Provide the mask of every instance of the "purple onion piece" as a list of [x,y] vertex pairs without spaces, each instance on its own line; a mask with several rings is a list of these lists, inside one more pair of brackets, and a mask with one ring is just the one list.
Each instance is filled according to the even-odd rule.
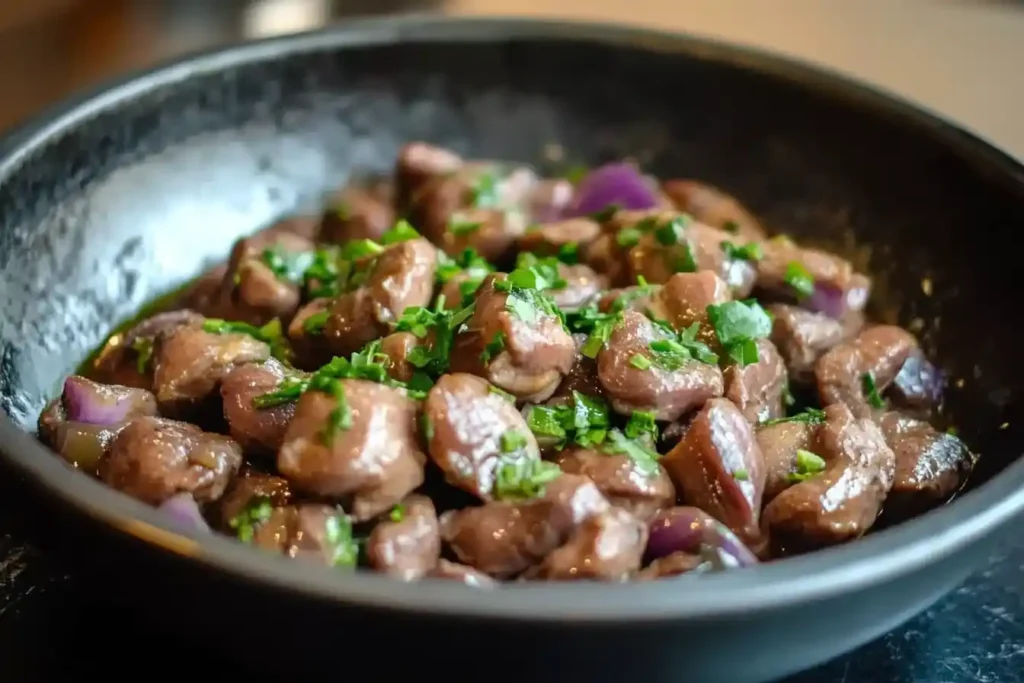
[[210,527],[202,515],[197,503],[190,493],[180,493],[173,496],[160,505],[158,509],[169,517],[175,524],[188,531],[210,532]]
[[700,509],[692,507],[675,507],[657,514],[650,524],[650,533],[644,560],[649,562],[679,551],[701,556],[713,552],[721,556],[716,561],[724,566],[750,566],[758,563],[756,556],[725,526]]
[[816,283],[812,295],[800,305],[808,309],[825,315],[834,319],[843,319],[849,312],[862,309],[865,305],[868,294],[867,288],[861,287],[855,287],[845,290],[828,283]]
[[125,420],[134,403],[131,393],[117,391],[79,376],[71,376],[66,379],[63,391],[63,400],[68,420],[96,425],[111,426]]
[[623,209],[636,210],[652,209],[659,205],[658,192],[634,166],[625,162],[605,165],[590,172],[580,181],[572,201],[566,209],[564,217],[577,217],[586,216],[602,211],[613,205]]
[[916,352],[906,360],[887,392],[895,404],[903,408],[929,408],[937,405],[941,402],[945,386],[945,376],[943,372],[924,357],[922,353]]

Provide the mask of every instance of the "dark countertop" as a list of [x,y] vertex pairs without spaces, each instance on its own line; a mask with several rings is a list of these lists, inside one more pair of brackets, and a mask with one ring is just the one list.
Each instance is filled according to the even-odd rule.
[[[167,676],[197,673],[193,656],[176,656],[175,646],[195,648],[187,634],[168,633],[157,623],[147,623],[138,616],[110,606],[99,596],[91,594],[85,582],[52,562],[11,531],[13,515],[24,516],[26,508],[13,491],[0,498],[0,680],[6,683],[80,679],[86,675],[137,674],[137,669],[119,671],[117,662],[132,658],[157,660]],[[902,628],[848,656],[794,678],[789,683],[848,683],[860,680],[875,683],[1024,683],[1024,541],[1020,542],[931,609]],[[43,101],[129,66],[150,63],[180,52],[232,40],[254,32],[242,29],[241,13],[247,2],[144,1],[136,3],[95,0],[88,25],[71,20],[85,46],[72,47],[69,58],[82,55],[55,93],[41,93]],[[226,659],[218,665],[215,658],[203,667],[203,674],[229,676],[250,673],[263,682],[267,677]],[[330,6],[327,16],[362,12],[373,3],[304,2],[295,0],[295,4]],[[390,0],[387,7],[475,6],[477,2],[425,2]],[[702,20],[694,2],[684,3],[699,28]],[[36,43],[49,29],[21,32]],[[988,132],[998,132],[997,122],[979,124]],[[108,49],[89,53],[89,40]],[[68,31],[56,17],[52,31]],[[715,28],[705,16],[706,29]],[[32,76],[41,83],[47,76]]]

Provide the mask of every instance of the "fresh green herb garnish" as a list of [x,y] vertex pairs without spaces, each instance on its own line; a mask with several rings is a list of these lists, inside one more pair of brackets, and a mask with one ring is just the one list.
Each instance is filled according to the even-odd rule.
[[512,453],[521,450],[527,446],[528,441],[525,435],[518,431],[513,430],[502,433],[500,441],[501,445],[501,451],[504,453]]
[[395,522],[400,522],[404,520],[406,512],[404,505],[398,504],[393,507],[389,514],[390,521]]
[[731,242],[725,241],[720,245],[727,258],[734,260],[743,260],[755,262],[763,259],[763,250],[760,244],[755,242],[751,242],[741,246],[737,246]]
[[559,261],[568,265],[576,265],[579,261],[579,244],[576,242],[568,242],[560,246],[556,257]]
[[405,219],[401,219],[390,229],[381,236],[381,244],[386,246],[400,242],[418,238],[421,234],[409,223]]
[[733,478],[738,481],[749,481],[749,472],[745,469],[741,468],[734,471],[733,474]]
[[352,261],[361,259],[377,255],[384,251],[384,247],[380,244],[372,240],[366,239],[351,240],[341,247],[341,258],[345,260]]
[[477,208],[493,208],[498,206],[500,198],[498,191],[498,180],[495,174],[491,173],[482,173],[477,177],[470,190],[471,196],[471,203]]
[[419,339],[426,339],[428,335],[432,336],[431,343],[418,345],[409,352],[406,360],[429,378],[437,378],[448,370],[453,339],[458,327],[473,314],[474,306],[470,305],[458,311],[445,309],[445,299],[443,295],[437,298],[433,310],[422,307],[410,307],[406,308],[396,325],[396,331],[410,331]]
[[654,230],[654,235],[659,244],[666,246],[679,244],[683,238],[689,220],[681,216],[673,218],[658,225]]
[[623,317],[621,312],[610,315],[595,323],[589,335],[581,349],[581,353],[586,357],[592,359],[596,358],[607,341],[608,341],[614,330],[622,321]]
[[478,221],[465,221],[453,219],[449,224],[449,232],[454,235],[458,236],[467,235],[475,232],[481,228],[483,224]]
[[210,318],[205,320],[202,327],[205,332],[216,334],[244,334],[268,344],[272,355],[282,361],[288,361],[291,355],[291,351],[284,336],[282,325],[280,319],[274,319],[262,326],[258,327],[241,322],[234,322]]
[[561,325],[565,326],[564,315],[551,298],[543,290],[554,284],[545,278],[545,274],[531,267],[524,269],[516,269],[504,279],[493,282],[495,290],[507,294],[506,309],[516,317],[525,323],[531,325],[537,324],[543,316],[549,316],[558,319]]
[[525,252],[520,254],[517,259],[516,267],[508,276],[506,281],[512,285],[528,289],[546,290],[551,289],[562,289],[568,284],[561,276],[559,272],[560,261],[555,257],[539,258],[531,253]]
[[798,449],[796,453],[796,471],[788,475],[788,480],[792,482],[801,482],[823,471],[826,466],[826,461],[816,454],[810,451],[802,449]]
[[730,220],[726,220],[722,225],[722,229],[732,234],[736,234],[740,231],[740,227],[737,222]]
[[588,167],[584,165],[578,165],[569,168],[564,172],[563,177],[575,186],[586,176],[589,171]]
[[321,434],[324,443],[329,446],[333,444],[333,440],[339,431],[345,431],[351,429],[352,423],[352,413],[345,394],[344,386],[340,380],[335,379],[330,382],[328,392],[335,401],[335,406],[329,414],[327,424]]
[[861,380],[862,390],[865,398],[871,407],[878,409],[885,408],[885,403],[878,391],[875,379],[873,373],[866,372],[861,375]]
[[534,458],[521,457],[516,459],[501,462],[497,468],[493,493],[498,500],[516,500],[531,499],[543,495],[546,485],[561,476],[562,472],[557,464]]
[[323,330],[330,316],[330,312],[325,310],[312,314],[302,323],[303,331],[309,334],[320,334]]
[[627,227],[620,230],[616,235],[616,242],[619,247],[625,248],[629,248],[638,244],[643,234],[642,231],[635,227]]
[[329,565],[333,567],[346,568],[351,568],[357,565],[359,553],[358,543],[353,536],[352,524],[350,518],[342,512],[328,517],[325,523],[325,539],[330,550]]
[[659,432],[654,413],[649,411],[633,411],[630,416],[624,431],[626,436],[631,439],[649,438],[652,443],[656,443]]
[[310,251],[293,252],[284,250],[278,245],[274,245],[265,249],[262,254],[262,260],[279,280],[298,285],[303,284],[306,272],[312,264],[314,259],[314,252]]
[[665,333],[672,336],[652,341],[648,345],[653,365],[664,370],[673,371],[679,369],[692,360],[696,360],[704,363],[713,364],[718,363],[718,356],[708,348],[706,344],[697,340],[700,324],[696,322],[678,334],[666,323],[653,322]]
[[635,355],[630,358],[630,365],[635,368],[642,370],[648,370],[651,366],[651,360],[645,356],[638,354]]
[[435,430],[433,422],[427,414],[423,413],[420,418],[420,426],[425,438],[428,442],[434,438]]
[[250,500],[240,513],[229,521],[229,527],[235,531],[238,539],[244,543],[251,543],[254,537],[256,528],[270,518],[273,512],[273,506],[270,498],[265,496],[256,496]]
[[658,454],[637,441],[630,439],[617,429],[608,432],[608,438],[603,447],[606,452],[616,454],[623,454],[632,460],[640,472],[649,475],[655,474],[658,470]]
[[515,403],[516,399],[512,394],[492,384],[489,387],[489,392],[493,394],[497,395],[508,402]]
[[801,413],[786,417],[767,420],[760,423],[759,426],[764,427],[786,423],[802,423],[810,425],[816,425],[824,422],[826,418],[825,411],[819,409],[809,408]]
[[505,336],[504,332],[499,331],[486,345],[481,354],[481,362],[485,365],[504,350],[505,346]]
[[796,292],[797,298],[802,299],[809,297],[814,293],[815,285],[814,278],[804,265],[796,261],[788,263],[784,276],[784,282]]
[[527,416],[527,424],[535,435],[558,440],[559,449],[571,441],[586,446],[600,443],[604,441],[610,422],[608,405],[602,398],[573,391],[573,405],[547,406],[532,406]]
[[618,211],[622,210],[622,206],[616,202],[608,205],[604,208],[598,211],[593,212],[590,216],[595,222],[604,223],[610,220]]
[[731,359],[742,367],[758,361],[757,340],[769,337],[772,330],[772,320],[769,314],[754,300],[734,301],[709,306],[706,308],[711,323],[721,344]]
[[136,370],[141,375],[146,375],[154,350],[154,343],[151,338],[141,337],[136,337],[131,344],[131,348],[137,353],[136,362]]
[[691,246],[688,242],[684,241],[671,249],[665,256],[671,260],[670,266],[673,273],[690,273],[698,271],[698,265]]

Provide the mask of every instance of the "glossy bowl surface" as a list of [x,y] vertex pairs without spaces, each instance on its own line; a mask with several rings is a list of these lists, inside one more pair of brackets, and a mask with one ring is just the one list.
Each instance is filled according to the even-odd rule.
[[[574,671],[674,680],[684,668],[690,681],[761,681],[803,668],[878,636],[930,604],[984,560],[1000,529],[1024,508],[1019,351],[1014,286],[1019,264],[1016,242],[1024,225],[1024,169],[1003,153],[945,122],[842,77],[758,52],[690,37],[603,25],[524,20],[407,17],[354,22],[342,28],[243,45],[190,58],[125,80],[46,113],[0,146],[0,408],[0,448],[7,463],[61,512],[59,520],[83,533],[51,544],[98,565],[133,600],[173,605],[213,626],[241,625],[267,611],[329,623],[371,643],[382,633],[408,635],[420,659],[444,654],[432,643],[459,641],[468,661],[485,660],[495,637],[507,640],[522,674],[550,676],[578,655]],[[485,592],[443,582],[403,584],[366,573],[348,575],[260,554],[223,537],[194,537],[175,532],[152,510],[66,467],[29,434],[44,402],[115,324],[132,316],[146,301],[181,284],[227,253],[232,241],[280,216],[311,207],[352,174],[387,171],[403,141],[428,139],[473,156],[524,160],[548,169],[633,156],[654,174],[698,177],[740,196],[772,229],[841,250],[877,276],[875,311],[886,321],[922,320],[924,345],[958,381],[947,402],[963,436],[983,454],[969,491],[942,509],[843,547],[748,570],[637,585],[523,584]],[[320,630],[290,639],[305,667],[329,669],[336,641]]]

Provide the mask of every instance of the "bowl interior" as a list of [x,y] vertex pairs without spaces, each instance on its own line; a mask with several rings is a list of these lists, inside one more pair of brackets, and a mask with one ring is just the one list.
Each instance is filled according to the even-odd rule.
[[1005,159],[962,134],[857,88],[754,55],[668,38],[629,44],[636,36],[594,29],[504,31],[504,39],[482,30],[408,30],[405,44],[388,44],[393,36],[275,42],[157,74],[101,98],[51,127],[52,136],[0,166],[0,405],[23,430],[31,430],[43,403],[116,323],[132,316],[146,301],[183,283],[226,255],[233,240],[286,214],[316,206],[320,198],[355,173],[387,172],[401,143],[424,138],[468,155],[529,161],[549,170],[631,156],[656,175],[697,177],[727,189],[763,217],[772,230],[841,250],[877,278],[873,305],[880,318],[906,325],[918,319],[925,346],[955,380],[948,397],[949,419],[982,455],[974,485],[989,479],[1015,459],[1021,442],[1019,393],[1024,367],[1019,361],[1013,283],[1019,261],[1015,240],[1024,223],[1024,191]]

